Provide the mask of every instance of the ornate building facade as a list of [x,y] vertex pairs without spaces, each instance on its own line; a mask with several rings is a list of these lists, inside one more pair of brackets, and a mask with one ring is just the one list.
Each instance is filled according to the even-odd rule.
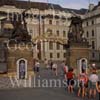
[[[59,5],[54,4],[42,3],[33,2],[29,3],[25,1],[8,0],[10,1],[8,2],[5,1],[7,0],[2,0],[0,4],[0,15],[1,23],[5,22],[3,20],[9,21],[9,17],[13,20],[18,20],[18,16],[23,17],[22,13],[25,9],[25,18],[27,26],[27,29],[30,36],[31,34],[32,40],[33,41],[35,41],[36,44],[38,44],[37,40],[36,42],[35,40],[40,38],[38,37],[43,35],[46,36],[51,36],[56,39],[58,38],[65,41],[67,45],[68,38],[68,34],[69,28],[71,22],[69,19],[70,17],[78,15],[78,16],[81,15],[83,16],[84,12],[84,9],[80,10],[75,10],[64,8]],[[57,43],[53,41],[42,41],[42,39],[39,40],[40,45],[37,45],[34,48],[34,58],[39,58],[42,60],[46,59],[45,58],[49,60],[51,59],[54,60],[65,60],[66,58],[66,51],[63,45]],[[11,36],[12,32],[12,28],[13,28],[11,24],[2,25],[2,24],[0,25],[1,31],[1,35],[3,31],[6,31],[2,34],[4,35],[8,35],[6,34],[7,32],[9,36],[7,37]]]
[[91,4],[90,3],[88,12],[84,15],[83,23],[83,27],[85,35],[85,36],[87,39],[90,45],[91,50],[90,54],[90,58],[91,62],[99,62],[100,60],[100,3],[99,1],[98,5]]

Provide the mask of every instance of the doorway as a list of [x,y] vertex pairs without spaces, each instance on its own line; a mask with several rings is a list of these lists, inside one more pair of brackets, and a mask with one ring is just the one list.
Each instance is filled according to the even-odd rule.
[[77,64],[79,71],[79,73],[83,73],[83,72],[87,73],[88,64],[88,60],[86,58],[82,58],[80,59],[79,59]]
[[26,79],[27,77],[27,60],[23,58],[22,58],[18,60],[17,63],[17,78],[20,79]]

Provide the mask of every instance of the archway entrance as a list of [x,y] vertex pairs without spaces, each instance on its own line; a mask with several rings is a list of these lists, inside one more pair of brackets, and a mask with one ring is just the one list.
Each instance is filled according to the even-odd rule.
[[[38,48],[38,54],[39,54],[39,56],[42,55],[41,57],[43,61],[45,58],[47,58],[47,56],[49,54],[45,55],[45,52],[48,52],[47,50],[50,50],[49,47],[51,45],[49,43],[51,43],[52,46],[54,45],[52,43],[55,43],[59,45],[61,45],[64,47],[67,45],[67,41],[69,41],[66,38],[63,37],[60,37],[54,34],[51,35],[49,33],[46,34],[46,33],[42,35],[39,36],[36,36],[36,37],[32,38],[33,43],[35,43],[37,45],[37,48]],[[40,48],[38,48],[40,46]],[[37,58],[39,58],[38,56]],[[53,47],[50,47],[53,48]],[[52,49],[53,52],[53,49]],[[39,45],[39,44],[41,44]],[[40,45],[41,45],[41,46]],[[40,50],[39,50],[40,49]]]
[[87,73],[88,64],[88,60],[86,58],[82,58],[78,60],[78,64],[77,64],[79,71],[79,73],[86,72]]
[[23,58],[22,58],[18,60],[17,63],[17,78],[20,79],[26,79],[27,77],[27,60]]

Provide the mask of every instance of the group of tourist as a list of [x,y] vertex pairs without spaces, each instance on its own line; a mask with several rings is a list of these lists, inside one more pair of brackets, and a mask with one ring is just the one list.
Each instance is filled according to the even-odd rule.
[[55,76],[59,75],[58,74],[58,67],[56,62],[54,62],[51,60],[47,61],[49,60],[45,59],[44,62],[45,65],[43,65],[47,68],[45,69],[51,69]]
[[[92,68],[90,73],[88,74],[87,75],[86,70],[82,70],[82,72],[78,75],[76,76],[74,73],[74,69],[73,68],[69,68],[66,64],[63,66],[63,68],[65,79],[67,82],[67,88],[69,93],[73,93],[74,91],[74,87],[75,89],[78,85],[78,90],[77,94],[78,96],[82,96],[82,98],[83,98],[88,95],[89,98],[96,98],[97,91],[99,94],[99,100],[100,100],[100,82],[97,72],[96,68]],[[76,86],[76,82],[77,80],[77,84]]]
[[[64,63],[64,60],[61,65],[61,66],[63,70],[63,74],[65,79],[67,83],[67,90],[69,93],[73,93],[75,89],[77,89],[76,87],[78,86],[77,95],[77,96],[81,96],[83,98],[87,96],[90,98],[96,98],[97,92],[99,93],[99,100],[100,100],[100,81],[98,76],[97,71],[95,67],[92,68],[89,74],[86,73],[86,70],[83,70],[83,68],[81,73],[78,73],[80,74],[76,76],[74,72],[74,69],[69,67],[68,67],[67,63]],[[56,77],[57,75],[58,77],[58,67],[57,63],[52,61],[53,60],[48,61],[46,58],[44,61],[44,65],[46,70],[50,69]],[[37,72],[35,73],[39,74],[40,68],[40,64],[39,60],[35,60],[34,62],[34,66],[33,69],[34,67],[34,72]]]
[[39,60],[35,60],[34,62],[34,66],[33,69],[34,67],[34,72],[37,72],[37,74],[40,70],[40,64]]
[[[46,69],[48,69],[46,70],[51,69],[55,76],[59,75],[58,74],[57,67],[58,67],[56,62],[51,61],[53,60],[48,61],[46,58],[43,63],[44,63],[45,70]],[[32,65],[34,65],[33,69],[35,73],[36,73],[40,76],[39,74],[40,70],[40,65],[41,67],[39,60],[34,60],[34,64]]]

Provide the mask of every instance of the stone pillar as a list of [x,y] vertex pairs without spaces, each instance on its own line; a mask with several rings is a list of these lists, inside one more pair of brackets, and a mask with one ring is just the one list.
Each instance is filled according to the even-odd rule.
[[90,52],[89,48],[88,43],[82,43],[84,42],[80,43],[71,43],[69,49],[68,47],[67,57],[67,61],[70,67],[71,67],[77,70],[78,74],[79,72],[78,68],[79,69],[80,69],[78,65],[78,61],[83,58],[87,59],[87,63],[89,63],[89,50]]
[[[22,58],[27,60],[27,69],[28,71],[32,70],[33,64],[33,50],[29,49],[29,50],[22,46],[23,47],[18,48],[17,46],[17,49],[14,50],[8,49],[7,61],[8,67],[8,72],[16,72],[17,70],[17,61]],[[20,50],[20,48],[21,48],[21,49]]]

